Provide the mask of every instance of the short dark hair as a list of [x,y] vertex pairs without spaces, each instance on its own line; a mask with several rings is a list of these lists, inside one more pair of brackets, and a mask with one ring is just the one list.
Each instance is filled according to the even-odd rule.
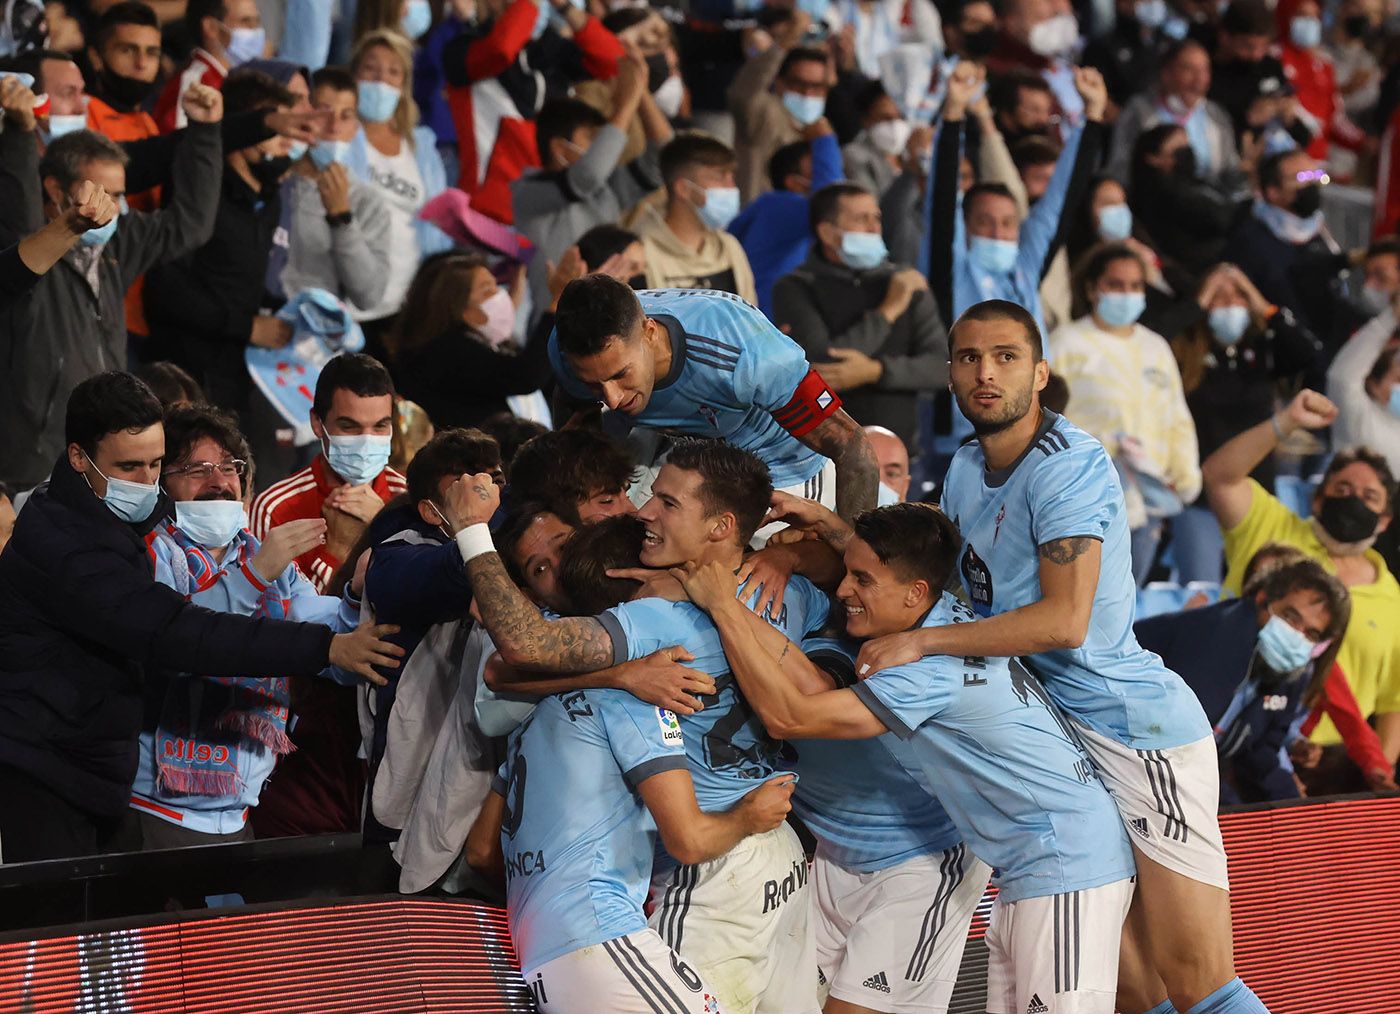
[[613,10],[606,14],[601,20],[602,26],[615,35],[639,24],[646,20],[652,15],[653,11],[647,6],[639,7],[624,7]]
[[356,80],[347,68],[339,66],[327,66],[318,69],[311,74],[310,87],[312,92],[321,87],[328,87],[340,92],[357,92]]
[[1021,90],[1030,90],[1050,94],[1054,94],[1049,85],[1039,74],[1023,69],[1018,69],[1004,74],[994,75],[989,79],[987,96],[990,104],[997,113],[1011,112],[1018,103]]
[[43,90],[42,64],[46,61],[76,63],[70,54],[55,50],[39,49],[31,49],[0,61],[0,69],[28,74],[35,78],[34,90],[41,94]]
[[726,168],[736,165],[737,159],[733,149],[711,135],[697,132],[679,133],[662,148],[659,154],[659,166],[664,184],[668,188],[694,167]]
[[626,248],[641,239],[636,233],[615,224],[605,223],[592,227],[579,238],[576,243],[581,258],[590,271],[595,270],[610,257],[623,252]]
[[211,438],[233,457],[247,461],[251,453],[247,439],[240,430],[237,419],[230,413],[210,405],[192,405],[172,409],[166,412],[164,420],[165,446],[165,469],[184,459],[201,439]]
[[497,441],[503,470],[508,480],[513,462],[520,448],[531,439],[550,431],[542,424],[534,420],[518,417],[508,410],[496,413],[479,422],[477,428]]
[[524,576],[520,569],[516,556],[519,543],[536,519],[543,515],[554,513],[547,505],[536,502],[527,502],[514,507],[507,515],[499,530],[494,536],[494,541],[504,564],[513,581],[518,585],[524,585]]
[[1366,250],[1365,258],[1366,262],[1378,256],[1393,256],[1400,257],[1400,237],[1392,236],[1386,236],[1374,241]]
[[1263,545],[1250,557],[1244,568],[1241,597],[1251,596],[1257,589],[1256,583],[1262,580],[1265,574],[1273,569],[1309,558],[1301,548],[1291,544],[1280,542],[1270,542]]
[[227,116],[294,105],[296,100],[292,93],[267,73],[240,66],[230,72],[221,87]]
[[1169,121],[1149,128],[1138,135],[1132,146],[1129,167],[1129,189],[1130,203],[1140,206],[1145,196],[1143,181],[1145,173],[1151,168],[1147,164],[1147,159],[1157,155],[1171,134],[1185,130],[1179,124]]
[[1275,35],[1275,21],[1273,12],[1261,0],[1233,0],[1221,17],[1219,27],[1221,31],[1234,35],[1259,35],[1271,38]]
[[109,434],[125,431],[139,431],[162,421],[163,408],[151,389],[132,374],[119,371],[108,371],[83,380],[71,393],[67,403],[65,419],[65,443],[75,443],[90,455],[94,453],[99,440]]
[[1017,139],[1012,146],[1010,153],[1013,161],[1018,171],[1024,171],[1027,167],[1057,163],[1061,153],[1061,146],[1052,138],[1042,135],[1033,134]]
[[789,50],[782,60],[777,73],[777,79],[786,78],[791,68],[798,63],[807,62],[821,63],[824,67],[827,62],[827,53],[820,48],[799,46]]
[[1385,491],[1386,503],[1384,515],[1389,516],[1393,514],[1396,489],[1396,478],[1385,456],[1366,446],[1359,446],[1338,451],[1327,465],[1323,473],[1319,489],[1335,474],[1354,464],[1360,463],[1369,467],[1375,472]]
[[1096,244],[1083,253],[1075,264],[1072,272],[1071,295],[1075,306],[1072,312],[1080,316],[1090,312],[1092,302],[1089,293],[1111,264],[1124,260],[1135,261],[1142,270],[1145,279],[1147,275],[1147,266],[1140,254],[1124,242],[1105,242]]
[[124,0],[106,9],[97,20],[94,33],[95,47],[99,52],[117,28],[124,25],[135,25],[160,30],[160,24],[155,11],[148,5],[138,0]]
[[628,340],[643,319],[641,306],[634,292],[627,284],[609,276],[596,274],[573,280],[565,287],[559,299],[556,315],[556,332],[560,349],[565,355],[583,357],[597,354],[613,339]]
[[1162,54],[1159,67],[1165,68],[1175,63],[1183,54],[1192,49],[1198,49],[1210,56],[1208,48],[1196,38],[1188,37],[1171,42],[1165,49]]
[[961,542],[957,527],[938,507],[928,504],[905,502],[863,511],[853,519],[854,533],[869,545],[878,558],[905,581],[923,580],[927,582],[933,599],[937,599],[952,573]]
[[541,501],[565,521],[576,525],[579,521],[577,508],[579,502],[600,492],[625,491],[636,469],[632,456],[623,444],[600,431],[584,428],[548,432],[530,440],[520,448],[513,461],[510,476],[511,495],[527,501]]
[[438,484],[444,477],[490,471],[500,466],[499,446],[494,438],[476,429],[454,428],[439,432],[415,454],[406,469],[406,480],[409,495],[414,503],[438,498]]
[[205,402],[206,398],[198,382],[186,371],[174,363],[162,360],[146,364],[136,371],[136,375],[154,392],[164,406],[169,408],[180,402],[199,404]]
[[549,144],[556,137],[570,142],[576,130],[583,127],[602,128],[608,121],[594,106],[580,100],[566,97],[551,99],[545,102],[536,116],[535,123],[536,145],[541,164],[547,166],[549,161]]
[[882,83],[876,79],[866,82],[856,90],[853,100],[853,105],[856,113],[863,120],[881,99],[888,97],[888,93]]
[[39,179],[53,177],[64,191],[82,179],[81,175],[84,164],[95,161],[109,161],[126,167],[129,160],[125,150],[103,135],[84,129],[66,134],[51,140],[39,162]]
[[1015,202],[1015,197],[1005,184],[998,182],[978,182],[970,186],[964,195],[963,202],[964,217],[970,216],[977,200],[985,196],[996,196],[1005,198]]
[[344,388],[359,397],[393,396],[395,392],[393,382],[387,370],[377,359],[362,353],[344,353],[330,359],[323,368],[317,380],[311,412],[324,421],[330,410],[335,392]]
[[1033,315],[1020,305],[1006,300],[992,299],[974,304],[960,315],[949,330],[949,343],[950,355],[955,352],[956,330],[965,321],[987,322],[1008,321],[1018,324],[1023,328],[1027,340],[1032,349],[1034,360],[1038,362],[1043,359],[1043,340],[1037,323]]
[[571,535],[562,548],[558,578],[560,588],[570,604],[575,615],[595,615],[630,599],[637,590],[637,581],[606,576],[608,569],[640,567],[640,554],[644,539],[645,524],[634,516],[622,515],[605,518],[580,527]]
[[840,203],[843,198],[863,195],[871,193],[864,186],[849,182],[836,182],[823,187],[810,196],[808,208],[809,228],[815,236],[817,224],[825,222],[834,223],[840,212]]
[[226,0],[188,0],[184,20],[186,30],[192,42],[197,46],[202,45],[202,22],[207,17],[212,17],[222,22],[227,16]]
[[674,441],[664,463],[686,471],[698,472],[702,479],[698,492],[702,507],[711,516],[726,512],[734,513],[742,547],[746,546],[763,522],[772,498],[772,481],[768,466],[753,453],[718,439],[679,437]]
[[811,154],[811,144],[806,141],[795,141],[778,148],[770,158],[767,165],[767,172],[772,189],[780,191],[785,189],[785,183],[788,176],[801,173],[801,161]]

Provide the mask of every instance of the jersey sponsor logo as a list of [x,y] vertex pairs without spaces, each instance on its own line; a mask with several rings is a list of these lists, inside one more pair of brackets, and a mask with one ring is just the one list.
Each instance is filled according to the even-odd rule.
[[861,986],[883,992],[889,994],[891,990],[885,971],[881,971],[863,981]]
[[763,914],[774,911],[800,891],[806,886],[809,874],[809,867],[804,859],[793,863],[790,873],[781,880],[768,880],[764,887]]
[[656,708],[658,722],[661,730],[661,739],[664,744],[670,746],[683,746],[683,735],[678,717],[668,709]]
[[1026,1009],[1026,1014],[1048,1014],[1049,1008],[1041,999],[1038,994],[1033,994]]
[[1262,699],[1261,704],[1264,711],[1283,711],[1287,706],[1289,697],[1286,695],[1265,695]]
[[994,591],[992,577],[989,569],[969,541],[964,551],[960,566],[965,586],[968,590],[974,611],[985,618],[991,616]]
[[546,871],[546,858],[543,851],[523,850],[517,853],[505,855],[505,860],[507,879],[512,880],[516,877],[529,877],[536,873],[542,873]]

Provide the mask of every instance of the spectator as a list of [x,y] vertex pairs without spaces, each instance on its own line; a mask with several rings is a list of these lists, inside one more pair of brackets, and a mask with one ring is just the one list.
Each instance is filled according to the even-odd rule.
[[750,303],[758,302],[752,272],[743,248],[727,230],[740,208],[739,191],[735,184],[735,153],[713,137],[686,133],[673,139],[661,150],[660,167],[666,190],[664,211],[651,210],[638,226],[646,252],[648,288],[712,288],[736,294]]
[[533,503],[545,505],[551,513],[570,525],[585,524],[605,517],[632,513],[636,510],[627,496],[638,468],[627,448],[619,441],[599,431],[580,427],[542,434],[523,445],[512,464],[508,492],[512,502],[519,504]]
[[918,393],[947,385],[947,335],[923,275],[916,268],[890,263],[881,233],[881,214],[874,195],[853,183],[837,183],[813,194],[810,211],[813,245],[804,263],[774,286],[773,319],[779,329],[792,336],[831,388],[839,392],[850,414],[867,424],[886,427],[910,445],[915,439]]
[[987,97],[994,112],[996,126],[1007,146],[1014,145],[1026,136],[1054,137],[1059,119],[1054,94],[1047,83],[1038,75],[1025,70],[1012,70],[988,79]]
[[[159,23],[152,8],[138,0],[124,0],[107,8],[98,19],[89,55],[97,75],[90,90],[87,108],[88,128],[117,142],[134,141],[156,136],[160,132],[157,124],[144,107],[155,86],[161,59],[161,39]],[[154,202],[148,206],[132,201],[141,210],[154,210]]]
[[639,236],[619,226],[606,224],[592,227],[579,238],[577,248],[585,270],[589,273],[604,273],[623,281],[635,290],[646,289],[646,259],[645,248]]
[[1172,41],[1163,29],[1172,10],[1164,0],[1115,0],[1113,25],[1110,31],[1092,38],[1083,52],[1082,63],[1098,70],[1104,78],[1111,103],[1121,111],[1141,91],[1143,82],[1157,78],[1163,54]]
[[963,0],[955,6],[957,18],[944,18],[941,23],[945,54],[979,62],[985,60],[995,47],[998,34],[998,19],[996,7],[987,0]]
[[773,27],[772,45],[748,60],[728,88],[729,108],[735,119],[735,143],[739,161],[738,175],[740,192],[747,203],[769,187],[764,173],[769,160],[780,147],[802,139],[802,130],[822,117],[831,83],[828,57],[824,50],[799,46],[811,20],[800,8],[790,18]]
[[1328,371],[1328,396],[1338,407],[1338,416],[1333,429],[1334,442],[1341,447],[1366,446],[1376,448],[1386,457],[1392,472],[1400,472],[1400,358],[1395,341],[1397,326],[1396,309],[1400,296],[1391,295],[1391,304],[1377,314],[1344,344],[1335,357]]
[[393,260],[391,209],[382,194],[370,184],[351,176],[347,167],[350,147],[358,131],[355,80],[340,68],[322,68],[312,76],[312,103],[328,120],[327,132],[295,164],[283,195],[289,206],[290,220],[286,263],[279,282],[288,296],[310,288],[322,288],[357,306],[372,307],[381,303],[388,281],[384,266]]
[[[680,72],[680,64],[670,25],[657,10],[645,6],[615,8],[604,17],[602,23],[625,47],[634,48],[644,61],[647,70],[645,91],[666,123],[688,114],[687,93]],[[590,79],[579,82],[574,89],[574,95],[596,108],[609,120],[615,113],[615,89],[612,82]],[[644,155],[650,144],[642,116],[632,119],[627,131],[628,137],[619,163],[625,165]]]
[[165,446],[159,401],[130,374],[108,372],[87,379],[73,390],[65,414],[66,451],[56,455],[50,483],[30,496],[10,543],[0,557],[0,678],[8,702],[0,721],[0,764],[3,768],[8,803],[0,812],[0,846],[6,863],[94,854],[110,847],[129,808],[143,710],[139,690],[150,670],[197,671],[213,677],[260,677],[269,672],[309,676],[331,665],[368,677],[375,661],[393,668],[398,649],[378,639],[393,628],[365,626],[350,634],[333,635],[325,626],[213,613],[154,581],[146,537],[172,508],[157,484]]
[[47,94],[49,98],[49,112],[38,123],[38,138],[45,145],[55,138],[87,127],[86,107],[87,100],[82,72],[72,57],[65,53],[49,50],[32,50],[9,61],[10,68],[28,74],[35,79],[37,94]]
[[[1238,268],[1224,263],[1212,271],[1198,291],[1196,319],[1170,340],[1196,430],[1200,459],[1204,460],[1228,440],[1272,416],[1279,383],[1292,384],[1314,367],[1322,346],[1289,312],[1268,303]],[[1223,577],[1223,538],[1205,497],[1198,499],[1173,520],[1173,550],[1180,582],[1201,581],[1219,583]],[[1275,463],[1272,455],[1265,457],[1250,474],[1264,489],[1274,489]]]
[[1137,323],[1146,304],[1146,268],[1140,256],[1123,244],[1106,244],[1091,251],[1075,271],[1075,301],[1090,312],[1053,332],[1048,342],[1055,369],[1070,389],[1066,417],[1104,443],[1124,480],[1134,576],[1143,585],[1155,559],[1163,518],[1174,516],[1201,491],[1201,476],[1195,427],[1182,390],[1181,379],[1167,341]]
[[879,505],[883,506],[890,503],[907,501],[912,477],[907,447],[896,434],[883,426],[868,426],[863,427],[880,467]]
[[189,0],[185,14],[185,25],[196,46],[185,64],[169,78],[155,104],[153,116],[162,133],[167,133],[187,125],[187,114],[181,100],[191,84],[197,83],[219,90],[230,70],[239,65],[265,56],[266,39],[255,0]]
[[[261,544],[246,531],[244,480],[248,478],[249,447],[230,416],[210,407],[189,407],[165,412],[166,457],[160,482],[174,504],[173,516],[159,522],[151,533],[150,549],[157,580],[193,603],[215,612],[322,624],[340,633],[355,630],[359,615],[358,600],[318,595],[294,564],[295,556],[324,539],[324,519],[295,520],[272,530]],[[286,730],[290,683],[284,675],[231,679],[205,676],[207,661],[188,671],[160,673],[145,686],[146,718],[139,740],[140,753],[130,804],[138,816],[144,850],[251,840],[252,830],[246,819],[278,757],[291,749]]]
[[473,208],[508,225],[512,220],[510,184],[524,169],[539,164],[532,123],[547,98],[564,97],[572,84],[589,78],[612,79],[625,52],[616,37],[596,19],[568,0],[509,0],[481,0],[476,23],[447,43],[442,50],[442,69],[459,144],[461,174],[456,184],[471,195]]
[[834,131],[823,117],[803,131],[811,140],[796,141],[777,150],[768,164],[772,189],[756,197],[735,219],[729,230],[743,246],[754,274],[758,306],[771,320],[773,286],[780,278],[796,268],[807,255],[811,236],[808,211],[810,196],[828,185],[842,180],[841,155]]
[[379,362],[363,354],[343,354],[327,362],[317,380],[309,424],[323,448],[310,465],[264,490],[253,502],[250,514],[252,535],[262,540],[270,530],[293,519],[324,518],[328,525],[325,543],[308,550],[296,558],[299,568],[323,594],[335,572],[388,500],[406,490],[405,477],[389,468],[394,388],[388,373]]
[[1083,125],[1086,107],[1077,87],[1075,69],[1070,62],[1079,43],[1080,33],[1078,21],[1068,0],[1012,0],[1004,6],[1001,21],[1001,34],[997,46],[986,61],[988,73],[999,75],[1020,69],[1039,75],[1051,89],[1059,111],[1066,119],[1066,127]]
[[[1201,466],[1209,502],[1224,533],[1227,564],[1226,590],[1239,592],[1243,567],[1257,550],[1271,541],[1295,546],[1336,574],[1351,594],[1353,617],[1337,658],[1365,719],[1373,716],[1388,763],[1393,766],[1400,753],[1400,628],[1392,621],[1400,607],[1400,588],[1380,555],[1371,548],[1378,534],[1390,526],[1394,508],[1395,481],[1384,458],[1362,447],[1336,455],[1329,464],[1311,502],[1312,519],[1300,519],[1249,476],[1251,472],[1282,440],[1301,429],[1318,429],[1334,422],[1337,407],[1318,393],[1305,389],[1283,410],[1222,445]],[[1322,745],[1336,744],[1340,738],[1333,723],[1325,718],[1314,731],[1312,741]]]
[[1317,0],[1281,0],[1275,11],[1281,34],[1281,61],[1289,81],[1296,91],[1298,102],[1316,124],[1307,152],[1314,159],[1327,161],[1332,143],[1353,151],[1363,146],[1365,135],[1346,115],[1332,63],[1322,46],[1322,9]]
[[0,312],[32,290],[49,271],[80,242],[85,233],[104,226],[119,214],[119,206],[100,184],[85,181],[79,185],[72,201],[62,214],[44,226],[0,252]]
[[[178,364],[194,377],[214,405],[246,414],[251,383],[243,360],[246,346],[277,348],[289,342],[292,327],[275,317],[259,315],[273,240],[281,218],[281,182],[291,167],[288,138],[275,136],[258,144],[225,153],[223,180],[212,237],[199,249],[151,270],[146,283],[147,319],[152,327],[151,356]],[[232,114],[271,109],[289,110],[295,101],[291,93],[263,73],[242,68],[231,74],[224,84],[224,97]]]
[[[167,361],[157,361],[144,365],[135,375],[151,389],[167,413],[174,409],[200,405],[206,402],[205,395],[196,381],[185,371],[178,366]],[[251,482],[245,482],[245,486],[251,487]]]
[[841,152],[846,174],[850,181],[865,188],[879,198],[883,196],[900,170],[901,160],[912,133],[911,125],[900,116],[899,107],[878,82],[872,82],[858,95],[856,107],[861,117],[861,131],[854,140],[842,147]]
[[1337,10],[1330,35],[1328,54],[1332,63],[1344,114],[1355,124],[1368,123],[1379,101],[1382,71],[1373,48],[1376,41],[1383,33],[1384,6],[1372,0],[1342,0]]
[[[1292,106],[1294,93],[1280,62],[1271,52],[1274,40],[1274,21],[1272,12],[1263,0],[1233,0],[1221,18],[1208,96],[1229,114],[1239,134],[1251,124],[1253,108],[1261,104],[1267,108],[1259,110],[1266,120],[1282,111],[1281,106]],[[1311,138],[1311,130],[1305,136]]]
[[[121,306],[130,282],[153,265],[184,254],[208,240],[217,203],[222,96],[203,87],[187,91],[184,102],[194,122],[176,149],[173,168],[175,187],[170,206],[156,213],[131,212],[90,231],[64,258],[62,267],[43,276],[26,299],[12,306],[0,321],[0,359],[8,365],[0,379],[0,432],[25,435],[25,439],[0,440],[0,480],[27,489],[42,480],[61,447],[59,408],[80,380],[127,360],[127,338]],[[34,140],[33,94],[12,77],[0,81],[0,107],[6,111],[6,127],[0,134],[0,172],[7,178],[0,190],[0,248],[62,216],[67,206],[79,199],[83,182],[101,184],[114,199],[125,194],[125,154],[111,142],[89,131],[77,131],[53,142],[40,162]]]
[[1048,137],[1031,135],[1018,140],[1009,153],[1018,174],[1027,199],[1028,205],[1032,206],[1042,198],[1048,189],[1063,147],[1057,141]]
[[857,0],[852,3],[839,5],[840,31],[849,34],[855,57],[856,68],[862,76],[873,81],[880,79],[888,57],[902,47],[919,48],[936,53],[942,43],[942,25],[938,10],[930,0]]
[[1170,670],[1181,674],[1197,695],[1214,730],[1221,766],[1221,804],[1291,799],[1300,795],[1290,767],[1282,761],[1293,723],[1318,695],[1348,624],[1351,609],[1348,593],[1341,583],[1316,562],[1306,559],[1266,570],[1245,588],[1243,596],[1199,608],[1138,620],[1133,629],[1141,646],[1159,655]]
[[518,417],[512,413],[503,411],[488,417],[481,422],[479,429],[496,440],[500,448],[503,471],[508,481],[514,459],[521,447],[531,439],[549,431],[545,426],[532,420]]
[[361,37],[352,55],[351,71],[358,84],[357,108],[362,127],[351,140],[346,163],[351,175],[377,192],[389,209],[390,258],[385,266],[386,281],[381,301],[371,306],[357,306],[356,319],[366,331],[367,348],[377,349],[388,331],[423,257],[451,248],[453,242],[436,226],[417,217],[423,205],[446,188],[445,171],[430,129],[418,125],[418,109],[408,88],[412,75],[413,54],[410,42],[394,32],[383,30]]

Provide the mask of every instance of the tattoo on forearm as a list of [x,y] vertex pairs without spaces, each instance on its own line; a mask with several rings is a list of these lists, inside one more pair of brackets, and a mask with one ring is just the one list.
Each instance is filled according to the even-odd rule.
[[486,553],[474,557],[466,566],[478,607],[486,627],[498,647],[518,656],[523,667],[552,672],[588,672],[611,665],[613,656],[611,637],[595,619],[587,617],[547,620],[513,583],[497,553]]
[[1043,559],[1058,565],[1065,565],[1075,561],[1092,547],[1096,540],[1081,536],[1056,540],[1040,545],[1038,549],[1038,555]]
[[861,511],[876,506],[879,469],[878,462],[863,431],[844,410],[839,410],[836,414],[825,420],[807,435],[806,443],[833,460],[837,467],[836,508],[838,514],[848,521]]

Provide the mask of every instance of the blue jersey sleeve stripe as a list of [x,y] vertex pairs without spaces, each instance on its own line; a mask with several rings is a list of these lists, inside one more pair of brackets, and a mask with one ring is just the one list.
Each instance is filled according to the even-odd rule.
[[913,737],[916,730],[909,727],[874,693],[866,682],[858,682],[851,688],[859,700],[892,732],[902,740],[907,740]]
[[682,752],[677,754],[655,757],[644,762],[625,772],[624,777],[630,787],[635,790],[648,778],[666,771],[686,769],[687,765],[686,757]]
[[611,639],[613,650],[613,665],[619,665],[630,659],[629,648],[627,636],[617,616],[610,611],[599,614],[595,618],[602,626]]
[[739,346],[730,345],[712,338],[687,332],[687,340],[714,347],[716,355],[733,354],[727,357],[737,360],[742,350]]
[[736,363],[722,361],[708,358],[704,355],[699,354],[696,350],[687,348],[688,360],[694,362],[711,367],[720,371],[725,372],[732,373],[736,372]]

